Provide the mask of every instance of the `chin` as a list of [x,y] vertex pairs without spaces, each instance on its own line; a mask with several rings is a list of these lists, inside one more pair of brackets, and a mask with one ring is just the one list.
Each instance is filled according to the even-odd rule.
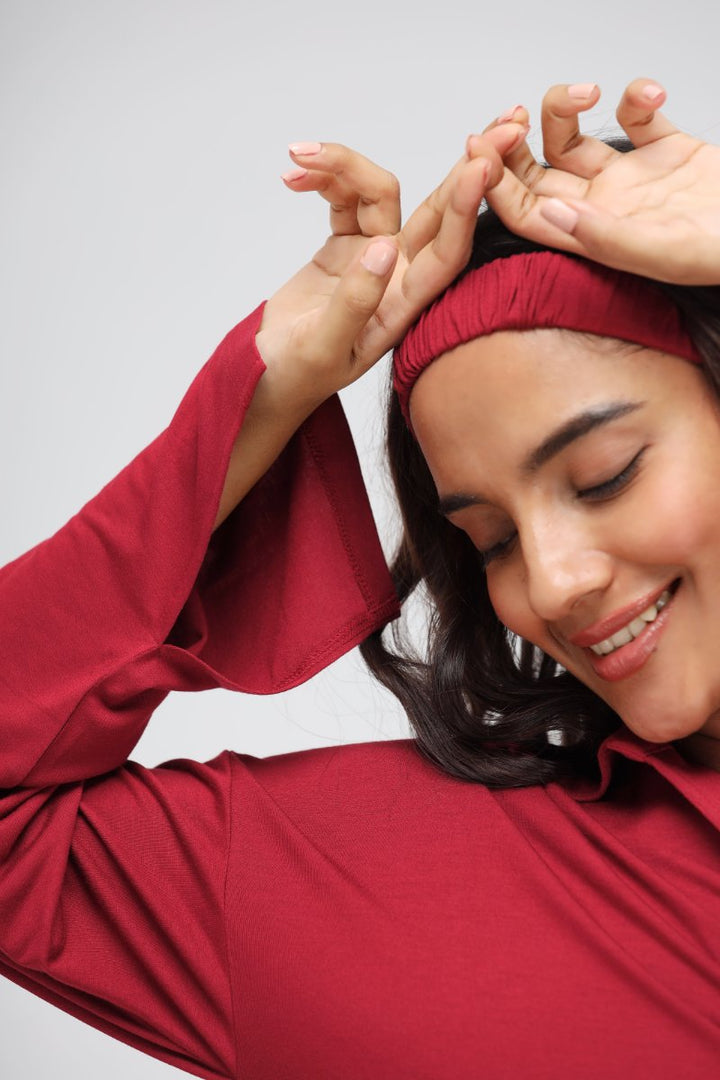
[[626,707],[617,710],[625,726],[639,737],[649,742],[658,743],[674,742],[699,732],[705,727],[712,710],[706,702],[684,702],[681,708],[668,710],[667,699],[662,702],[645,702],[641,705]]

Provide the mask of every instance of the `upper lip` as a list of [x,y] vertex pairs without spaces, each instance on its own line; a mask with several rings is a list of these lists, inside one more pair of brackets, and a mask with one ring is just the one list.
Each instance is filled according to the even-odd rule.
[[620,630],[656,602],[670,585],[666,585],[659,589],[658,588],[600,620],[592,624],[568,639],[571,644],[581,647],[589,647],[605,640]]

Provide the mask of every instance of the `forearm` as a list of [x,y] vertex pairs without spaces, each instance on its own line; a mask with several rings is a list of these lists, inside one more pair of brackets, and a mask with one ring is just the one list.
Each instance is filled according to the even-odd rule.
[[304,406],[292,387],[286,386],[272,368],[263,373],[256,387],[252,401],[244,417],[242,426],[234,442],[214,525],[213,532],[218,528],[277,459],[291,438],[313,410],[315,403],[310,404],[306,396]]
[[260,315],[258,311],[229,333],[194,379],[167,428],[51,537],[0,570],[0,649],[5,659],[0,681],[0,787],[61,782],[97,775],[124,762],[153,711],[171,688],[192,688],[197,678],[174,654],[160,652],[192,590],[205,557],[232,446],[263,372],[263,363],[252,346]]
[[256,349],[259,309],[230,332],[197,376],[167,428],[54,535],[0,570],[0,647],[4,660],[0,676],[0,788],[37,787],[95,777],[123,765],[155,709],[171,690],[197,691],[220,686],[245,693],[276,693],[303,682],[397,614],[397,601],[380,546],[350,434],[337,395],[323,402],[303,422],[312,394],[301,409],[292,404],[304,395],[286,378],[276,379]]

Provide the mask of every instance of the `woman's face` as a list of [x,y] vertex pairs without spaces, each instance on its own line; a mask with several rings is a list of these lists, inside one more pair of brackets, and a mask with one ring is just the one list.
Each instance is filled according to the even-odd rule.
[[468,343],[438,358],[418,379],[410,399],[411,420],[437,487],[442,509],[484,555],[490,597],[498,617],[510,630],[541,647],[606,701],[636,735],[653,742],[677,740],[699,732],[720,739],[720,409],[698,366],[663,353],[560,330],[497,333]]

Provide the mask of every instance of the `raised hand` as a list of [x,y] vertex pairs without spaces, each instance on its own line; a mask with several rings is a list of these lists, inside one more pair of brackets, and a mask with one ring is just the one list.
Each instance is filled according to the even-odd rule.
[[[542,107],[543,152],[550,168],[540,166],[525,143],[506,156],[504,177],[487,195],[488,202],[511,231],[529,239],[590,258],[609,266],[668,282],[691,285],[720,284],[720,148],[681,132],[658,110],[667,99],[663,87],[642,77],[629,84],[617,109],[616,118],[635,148],[623,154],[599,140],[580,133],[578,116],[598,102],[601,90],[593,84],[553,86],[544,97]],[[469,142],[469,156],[484,152],[474,136]]]
[[284,393],[307,413],[331,394],[359,378],[396,343],[421,311],[452,281],[468,259],[479,205],[486,192],[503,177],[502,157],[525,138],[525,125],[508,122],[479,137],[472,160],[465,155],[401,228],[399,186],[395,177],[359,154],[339,144],[294,144],[290,152],[298,167],[282,179],[294,191],[316,191],[330,203],[331,234],[312,260],[268,301],[256,342],[272,379],[282,383]]

